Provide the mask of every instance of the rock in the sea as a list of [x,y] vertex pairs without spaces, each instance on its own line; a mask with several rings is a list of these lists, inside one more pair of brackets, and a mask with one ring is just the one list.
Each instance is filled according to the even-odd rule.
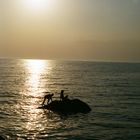
[[68,99],[63,101],[58,101],[56,100],[51,102],[50,104],[42,106],[43,107],[40,107],[38,108],[47,109],[55,112],[64,113],[70,114],[73,113],[71,114],[76,113],[87,113],[91,111],[91,109],[87,104],[82,101],[78,99],[74,99],[72,100]]
[[6,140],[1,136],[0,136],[0,140]]

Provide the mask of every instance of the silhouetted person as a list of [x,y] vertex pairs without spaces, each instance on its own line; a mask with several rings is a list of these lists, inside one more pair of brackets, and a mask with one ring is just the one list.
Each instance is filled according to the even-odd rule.
[[47,98],[47,105],[51,100],[52,102],[52,96],[55,94],[51,93],[53,94],[48,94],[44,96],[44,99],[42,104],[43,106]]
[[63,101],[64,97],[64,90],[61,90],[60,96],[60,100]]
[[68,95],[64,96],[64,90],[61,90],[60,96],[60,100],[63,101],[68,99]]

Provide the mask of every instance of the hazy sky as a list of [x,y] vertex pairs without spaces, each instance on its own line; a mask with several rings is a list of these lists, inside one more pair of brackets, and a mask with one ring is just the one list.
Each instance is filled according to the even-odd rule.
[[53,59],[70,59],[93,60],[121,61],[134,61],[140,62],[140,0],[0,0],[0,57],[11,57],[30,58]]

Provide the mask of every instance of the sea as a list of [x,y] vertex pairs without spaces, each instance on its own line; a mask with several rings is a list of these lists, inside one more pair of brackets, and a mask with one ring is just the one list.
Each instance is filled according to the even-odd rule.
[[[6,140],[79,140],[140,140],[140,63],[95,62],[89,61],[66,61],[22,59],[0,59],[0,137]],[[63,89],[66,96],[67,94],[70,99],[80,99],[89,105],[92,110],[86,114],[81,113],[66,115],[64,115],[38,108],[42,104],[43,98],[46,94],[46,92],[54,93],[53,100],[59,100],[60,92]]]

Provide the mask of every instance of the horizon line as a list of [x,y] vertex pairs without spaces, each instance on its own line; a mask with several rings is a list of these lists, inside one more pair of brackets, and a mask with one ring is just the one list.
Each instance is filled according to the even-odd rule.
[[77,62],[75,61],[79,62],[77,61],[81,62],[79,61],[84,62],[92,62],[99,63],[97,62],[102,63],[140,63],[140,61],[131,61],[117,60],[108,60],[94,59],[77,59],[69,58],[71,59],[59,58],[38,58],[24,57],[0,57],[0,59],[18,59],[25,60],[23,59],[28,60],[37,60],[52,61],[73,61]]

